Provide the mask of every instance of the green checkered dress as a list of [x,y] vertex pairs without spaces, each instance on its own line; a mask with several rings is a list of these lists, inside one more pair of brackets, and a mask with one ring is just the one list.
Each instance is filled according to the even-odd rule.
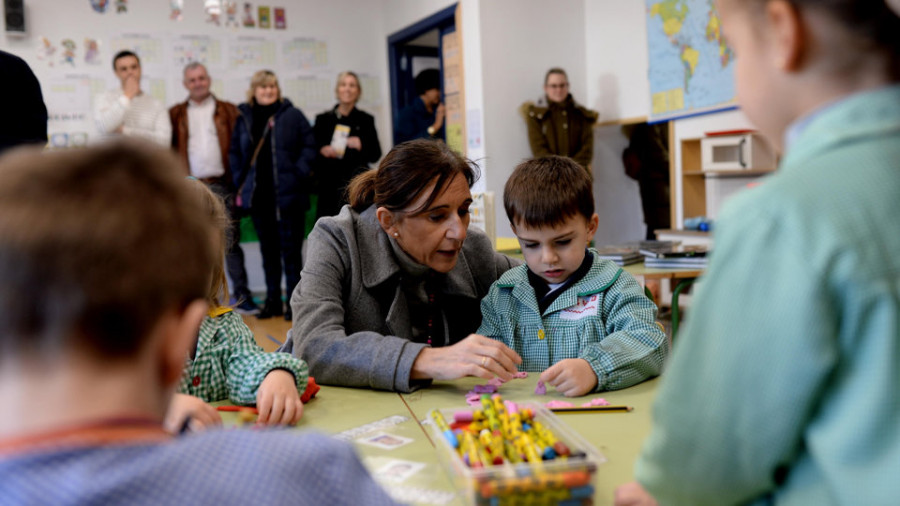
[[267,353],[257,344],[251,331],[239,315],[226,308],[219,308],[217,316],[206,316],[201,324],[195,358],[187,358],[178,391],[201,398],[208,403],[227,399],[236,404],[251,405],[256,403],[257,390],[265,377],[271,370],[284,369],[294,374],[298,392],[305,392],[308,376],[308,366],[304,361],[286,353]]
[[610,261],[599,259],[596,251],[592,249],[593,263],[585,277],[567,289],[540,315],[535,294],[527,279],[527,264],[509,270],[493,285],[481,304],[483,322],[477,333],[499,340],[517,352],[524,359],[519,369],[531,372],[541,372],[562,359],[581,358],[588,362],[598,377],[597,391],[625,388],[659,374],[668,351],[666,337],[655,323],[657,308],[646,296],[634,278]]

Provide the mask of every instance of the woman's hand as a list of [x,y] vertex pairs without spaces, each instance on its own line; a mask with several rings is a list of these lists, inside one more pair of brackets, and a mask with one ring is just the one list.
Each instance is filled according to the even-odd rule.
[[329,158],[336,158],[337,154],[333,147],[330,145],[324,145],[320,150],[320,152],[324,157]]
[[500,342],[477,334],[472,334],[454,345],[440,348],[424,348],[413,363],[411,379],[453,380],[466,376],[473,376],[489,379],[496,376],[509,381],[517,370],[516,365],[521,363],[522,359],[517,353]]
[[347,143],[346,147],[352,149],[361,150],[361,141],[360,137],[356,136],[351,136],[347,138]]
[[597,386],[598,378],[588,362],[580,358],[561,360],[541,373],[540,380],[547,384],[552,386],[559,392],[568,397],[582,396],[592,391]]
[[276,369],[269,372],[260,385],[257,395],[257,402],[258,416],[257,423],[275,425],[293,425],[302,417],[303,407],[293,374],[283,369]]
[[199,431],[209,427],[221,425],[223,421],[216,409],[199,398],[191,395],[175,393],[170,402],[163,424],[165,431],[174,434],[180,431],[186,420],[191,431]]

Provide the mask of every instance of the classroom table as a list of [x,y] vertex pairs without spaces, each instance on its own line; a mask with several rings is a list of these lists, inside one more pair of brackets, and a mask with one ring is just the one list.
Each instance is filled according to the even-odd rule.
[[680,294],[697,280],[703,273],[703,269],[689,268],[651,268],[647,267],[641,262],[624,266],[623,269],[635,277],[639,277],[645,281],[649,279],[659,280],[668,279],[672,288],[671,310],[672,312],[672,339],[676,336],[678,330],[680,317],[679,300]]
[[[435,381],[431,387],[405,394],[324,385],[314,400],[305,405],[304,414],[297,428],[318,430],[353,442],[364,463],[376,479],[398,499],[415,504],[466,504],[440,462],[430,437],[430,428],[421,425],[432,408],[466,408],[465,394],[477,384],[485,384],[485,380],[478,378],[465,378],[454,381]],[[615,487],[632,480],[632,468],[643,440],[650,428],[650,410],[659,379],[654,379],[624,390],[598,393],[578,398],[566,398],[549,387],[546,395],[538,396],[533,393],[539,374],[531,373],[528,378],[513,380],[501,386],[499,392],[507,400],[545,403],[553,399],[570,401],[577,405],[596,397],[603,397],[613,404],[633,406],[634,410],[630,412],[556,414],[565,423],[599,450],[607,460],[598,469],[597,490],[594,500],[596,505],[611,505]],[[382,433],[412,441],[393,449],[378,448],[362,442]],[[416,473],[394,482],[386,471],[400,461],[409,461],[421,467]],[[237,414],[222,413],[226,427],[237,424]]]

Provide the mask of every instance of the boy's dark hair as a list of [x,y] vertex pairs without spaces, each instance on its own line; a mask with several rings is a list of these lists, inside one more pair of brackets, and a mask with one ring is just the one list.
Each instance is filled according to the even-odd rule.
[[184,180],[183,170],[173,152],[134,141],[124,141],[75,151],[41,153],[35,150],[20,150],[0,159],[0,307],[5,315],[0,320],[0,356],[42,358],[75,353],[106,359],[127,359],[136,355],[164,312],[183,310],[191,301],[205,299],[215,255],[209,216]]
[[554,227],[562,224],[568,219],[579,214],[590,220],[594,212],[594,204],[591,178],[587,171],[571,158],[559,156],[550,156],[526,160],[517,166],[505,184],[504,193],[504,206],[511,225],[523,225],[530,228]]
[[130,56],[135,58],[138,62],[139,67],[140,65],[140,59],[138,55],[132,51],[128,50],[122,50],[115,54],[112,62],[113,70],[116,70],[116,63],[119,59]]
[[415,77],[414,84],[417,95],[421,95],[431,89],[441,89],[441,84],[440,73],[438,69],[430,68],[422,71]]

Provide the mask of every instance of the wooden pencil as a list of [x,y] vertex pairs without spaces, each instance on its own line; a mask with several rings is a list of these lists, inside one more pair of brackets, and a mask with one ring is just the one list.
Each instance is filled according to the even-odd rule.
[[604,406],[571,407],[558,407],[550,408],[550,411],[557,413],[579,413],[602,412],[629,412],[633,410],[634,407],[622,405],[608,405]]

